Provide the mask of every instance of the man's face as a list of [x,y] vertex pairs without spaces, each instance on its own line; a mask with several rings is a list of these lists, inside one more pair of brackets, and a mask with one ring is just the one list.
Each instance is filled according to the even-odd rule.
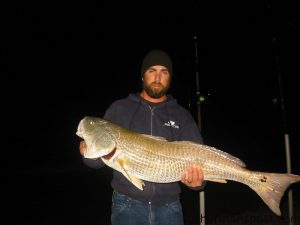
[[157,65],[151,67],[147,70],[146,71],[143,78],[143,87],[146,92],[150,97],[155,98],[160,98],[166,94],[170,86],[171,77],[169,72],[166,67]]

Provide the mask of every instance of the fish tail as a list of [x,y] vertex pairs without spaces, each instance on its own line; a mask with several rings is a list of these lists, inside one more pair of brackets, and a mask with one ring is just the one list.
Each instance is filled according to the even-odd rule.
[[276,215],[281,216],[280,205],[281,200],[287,188],[293,183],[299,182],[300,180],[300,176],[291,174],[269,173],[258,172],[254,172],[255,181],[251,180],[251,184],[249,185],[262,199],[268,206]]

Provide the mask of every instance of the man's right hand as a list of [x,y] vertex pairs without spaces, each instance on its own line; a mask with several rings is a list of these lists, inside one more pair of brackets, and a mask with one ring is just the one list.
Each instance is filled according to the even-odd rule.
[[[80,143],[79,150],[80,148],[80,153],[83,157],[84,155],[84,154],[87,150],[87,145],[85,141],[83,139]],[[100,159],[98,158],[89,158],[95,160]]]
[[79,150],[80,148],[80,153],[83,157],[86,150],[87,150],[87,146],[84,140],[83,139],[80,143]]

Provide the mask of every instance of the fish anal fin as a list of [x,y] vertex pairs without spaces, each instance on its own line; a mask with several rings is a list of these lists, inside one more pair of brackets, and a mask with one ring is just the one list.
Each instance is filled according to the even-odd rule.
[[125,168],[126,166],[126,161],[122,159],[118,158],[120,159],[116,160],[116,164],[118,164],[119,171],[134,185],[138,188],[138,189],[143,190],[143,186],[145,186],[144,182],[140,179],[128,173]]
[[223,179],[209,179],[209,181],[221,183],[227,183],[227,180]]

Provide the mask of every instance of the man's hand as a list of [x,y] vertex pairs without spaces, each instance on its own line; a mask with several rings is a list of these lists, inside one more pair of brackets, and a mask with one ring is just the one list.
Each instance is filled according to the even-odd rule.
[[181,174],[181,182],[185,184],[186,186],[191,187],[198,187],[202,186],[204,180],[203,171],[201,167],[197,165],[193,164],[189,166],[186,171]]
[[87,150],[87,146],[84,140],[83,139],[80,143],[79,150],[80,148],[80,153],[83,157],[86,150]]
[[[79,150],[80,148],[80,153],[83,157],[84,155],[84,154],[87,150],[87,145],[85,141],[83,139],[80,143]],[[98,158],[91,158],[89,159],[96,160],[100,158]]]

